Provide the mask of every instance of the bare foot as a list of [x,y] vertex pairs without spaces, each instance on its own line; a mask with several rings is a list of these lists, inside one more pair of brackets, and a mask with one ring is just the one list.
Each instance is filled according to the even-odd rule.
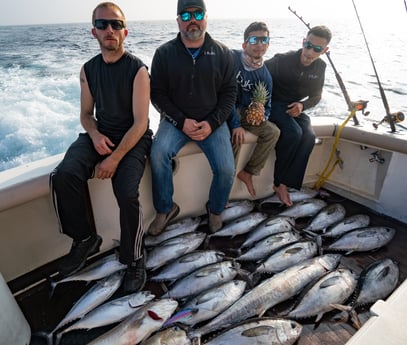
[[292,206],[293,204],[290,198],[290,196],[286,185],[282,184],[281,183],[278,187],[274,186],[273,188],[274,190],[281,202],[287,206]]
[[243,182],[244,182],[251,196],[255,198],[256,194],[253,183],[252,178],[252,174],[249,173],[243,170],[237,174],[237,177]]

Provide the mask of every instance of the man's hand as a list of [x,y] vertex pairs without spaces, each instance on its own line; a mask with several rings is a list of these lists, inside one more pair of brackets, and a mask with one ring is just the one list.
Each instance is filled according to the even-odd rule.
[[95,174],[96,178],[101,179],[109,179],[113,177],[116,171],[119,162],[115,161],[112,157],[113,156],[108,156],[102,161],[98,164],[96,165],[95,170]]
[[245,130],[241,127],[236,128],[232,129],[232,145],[237,146],[244,144],[245,138]]
[[287,110],[286,113],[291,116],[293,117],[297,117],[298,116],[302,113],[303,109],[303,104],[300,102],[295,102],[293,103],[292,103],[287,106]]
[[183,130],[183,132],[193,140],[200,141],[204,140],[212,133],[212,129],[207,121],[197,122],[196,120],[190,119],[186,119],[184,123]]
[[92,135],[92,141],[95,148],[97,152],[101,155],[108,155],[112,153],[112,149],[115,145],[112,143],[110,139],[99,132],[96,132],[98,133]]

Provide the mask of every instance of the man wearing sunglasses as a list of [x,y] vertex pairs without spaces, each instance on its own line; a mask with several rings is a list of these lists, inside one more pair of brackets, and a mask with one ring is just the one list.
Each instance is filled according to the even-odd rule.
[[[256,198],[256,193],[253,182],[253,176],[259,175],[276,144],[280,131],[275,124],[267,120],[270,114],[272,87],[272,79],[269,72],[264,64],[263,57],[266,53],[269,46],[269,31],[265,22],[253,22],[245,29],[243,37],[242,50],[231,50],[234,58],[236,78],[238,90],[236,105],[233,110],[229,121],[229,125],[232,131],[232,142],[236,164],[237,164],[240,149],[245,140],[245,130],[249,131],[257,136],[257,144],[249,160],[241,171],[236,176],[243,182],[244,182],[251,196]],[[256,88],[259,83],[263,83],[267,92],[266,98],[264,104],[264,112],[260,123],[251,123],[247,116],[247,111],[250,104],[254,101],[253,94]]]
[[149,128],[148,117],[150,89],[149,75],[145,64],[139,58],[125,51],[124,41],[128,33],[125,17],[121,9],[113,3],[105,2],[99,4],[94,10],[92,18],[93,26],[91,31],[99,44],[101,53],[84,64],[80,73],[81,98],[80,113],[80,121],[85,130],[69,148],[64,158],[51,175],[52,189],[61,226],[61,231],[73,239],[71,250],[60,264],[59,271],[62,276],[72,275],[83,267],[87,258],[98,251],[103,239],[96,232],[89,197],[87,182],[93,176],[100,179],[110,179],[120,210],[120,240],[119,261],[127,266],[123,287],[126,293],[138,291],[144,287],[146,280],[145,264],[143,256],[142,240],[144,232],[139,197],[139,184],[142,177],[151,145],[152,132]]
[[309,117],[303,112],[316,105],[321,99],[325,76],[326,63],[319,57],[329,49],[328,45],[332,36],[331,31],[325,26],[317,26],[310,29],[302,43],[303,47],[298,50],[276,55],[265,63],[273,79],[272,105],[269,120],[275,122],[280,129],[280,136],[276,146],[276,159],[274,173],[274,189],[281,202],[288,206],[292,206],[288,188],[301,189],[309,158],[315,143],[315,136]]
[[214,232],[222,227],[221,214],[225,207],[233,184],[235,170],[229,130],[226,121],[236,100],[236,87],[232,57],[228,48],[214,39],[206,32],[207,22],[206,7],[203,0],[178,0],[177,19],[179,30],[177,37],[159,47],[154,54],[151,70],[151,102],[161,114],[161,120],[153,141],[150,159],[152,172],[153,201],[157,214],[147,232],[152,235],[159,235],[171,219],[179,213],[179,207],[173,200],[172,159],[187,142],[194,141],[202,149],[210,164],[213,174],[207,206],[209,218],[209,231]]

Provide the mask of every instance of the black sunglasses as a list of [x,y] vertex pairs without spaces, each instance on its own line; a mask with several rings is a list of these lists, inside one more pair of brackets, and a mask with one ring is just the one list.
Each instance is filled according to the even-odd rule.
[[114,19],[115,20],[100,19],[96,19],[94,23],[94,27],[97,29],[102,30],[106,30],[109,24],[111,25],[112,29],[117,30],[122,30],[125,26],[124,22],[122,20],[118,20]]
[[324,49],[325,48],[319,45],[315,45],[308,41],[304,41],[303,46],[304,48],[308,49],[312,49],[317,53],[321,53]]

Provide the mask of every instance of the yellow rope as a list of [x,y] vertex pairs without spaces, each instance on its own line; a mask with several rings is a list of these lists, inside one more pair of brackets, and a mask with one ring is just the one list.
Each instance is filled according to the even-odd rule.
[[343,123],[342,123],[337,132],[331,153],[328,161],[317,182],[315,183],[314,188],[318,191],[322,186],[329,178],[337,164],[338,164],[343,161],[338,157],[331,168],[330,169],[328,173],[327,172],[328,169],[331,164],[331,163],[336,152],[337,146],[342,130],[346,125],[351,118],[354,117],[357,110],[356,108],[352,109],[349,115]]

